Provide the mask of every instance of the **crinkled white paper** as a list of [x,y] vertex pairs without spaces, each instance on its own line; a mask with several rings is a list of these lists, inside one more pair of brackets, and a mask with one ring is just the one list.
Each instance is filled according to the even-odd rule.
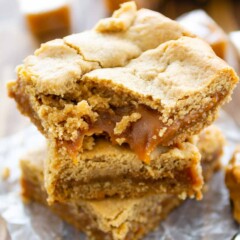
[[[7,166],[10,170],[10,177],[5,181],[0,180],[0,240],[46,240],[67,239],[72,240],[86,238],[76,230],[62,221],[48,210],[47,208],[34,203],[27,206],[23,205],[20,195],[20,189],[18,180],[20,173],[18,163],[20,156],[29,150],[35,148],[44,143],[44,139],[33,126],[20,133],[12,137],[0,141],[0,175]],[[238,230],[238,226],[232,219],[228,193],[224,184],[224,179],[223,172],[218,172],[209,184],[209,190],[205,195],[203,201],[188,200],[171,214],[165,221],[160,224],[158,230],[146,236],[146,240],[196,240],[200,239],[213,240],[230,240]],[[228,140],[223,161],[224,165],[229,160],[236,144],[240,142],[240,130],[235,124],[230,117],[222,112],[217,124],[222,130]]]

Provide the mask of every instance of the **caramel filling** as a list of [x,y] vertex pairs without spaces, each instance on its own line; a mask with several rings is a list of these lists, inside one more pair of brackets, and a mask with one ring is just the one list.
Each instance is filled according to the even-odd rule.
[[[122,139],[124,143],[127,143],[131,149],[135,152],[142,161],[149,163],[150,161],[150,155],[158,145],[168,146],[170,141],[174,142],[174,137],[182,133],[182,129],[186,129],[186,126],[190,127],[200,121],[203,113],[205,113],[214,108],[224,95],[217,95],[212,97],[212,102],[207,105],[202,112],[190,113],[180,120],[173,120],[171,125],[169,126],[161,121],[161,113],[156,110],[151,109],[143,105],[139,105],[135,110],[129,107],[112,109],[112,111],[98,111],[98,120],[90,125],[89,130],[85,132],[79,132],[79,138],[75,142],[69,141],[62,143],[67,149],[72,158],[76,159],[79,149],[81,148],[84,135],[101,134],[106,134],[110,137],[110,141],[114,144],[118,144],[118,139]],[[131,122],[129,126],[120,134],[115,134],[114,129],[124,116],[129,116],[132,112],[141,114],[141,118],[135,122]]]
[[[129,107],[115,108],[113,107],[109,110],[96,111],[99,115],[97,121],[93,123],[89,123],[89,129],[84,132],[79,131],[78,138],[74,141],[58,140],[57,143],[59,147],[65,146],[72,159],[76,160],[78,154],[81,149],[83,140],[85,135],[101,134],[105,134],[109,136],[112,143],[115,144],[119,143],[118,139],[122,139],[122,143],[127,143],[131,149],[135,152],[142,161],[149,163],[151,153],[158,145],[167,146],[171,143],[174,143],[178,135],[182,133],[186,128],[190,128],[195,124],[202,121],[202,115],[205,114],[215,108],[225,95],[225,91],[212,96],[212,102],[204,107],[201,112],[194,113],[190,113],[180,120],[172,120],[173,123],[169,126],[162,122],[161,117],[161,113],[146,106],[140,104],[137,108]],[[40,120],[32,107],[28,96],[24,92],[24,86],[22,86],[21,81],[18,81],[18,86],[14,85],[10,86],[9,96],[14,98],[17,102],[20,110],[23,114],[28,115],[38,128],[39,130],[43,132],[43,128]],[[133,113],[137,113],[142,116],[135,122],[131,122],[121,134],[115,134],[114,131],[116,124],[120,122],[124,116],[129,116]]]
[[149,156],[156,146],[161,143],[161,137],[159,137],[159,131],[165,126],[160,119],[161,114],[157,111],[143,106],[139,106],[134,112],[140,113],[141,118],[136,121],[131,123],[129,127],[127,127],[125,131],[118,135],[114,134],[114,129],[117,123],[120,122],[123,116],[130,115],[129,109],[117,109],[114,113],[104,112],[100,112],[98,120],[94,123],[92,127],[95,132],[102,132],[107,133],[110,138],[112,143],[117,144],[117,139],[124,139],[124,142],[128,144],[133,151],[138,155],[140,159],[148,163],[150,160]]
[[[84,135],[101,134],[107,134],[113,144],[118,144],[117,139],[124,139],[123,143],[127,143],[130,147],[139,157],[139,158],[147,163],[150,161],[150,156],[151,152],[155,149],[157,145],[161,144],[164,139],[159,135],[160,130],[164,128],[165,126],[160,119],[161,114],[158,111],[150,109],[144,106],[140,106],[136,109],[126,108],[115,109],[117,110],[109,112],[104,111],[102,112],[98,112],[99,115],[98,120],[91,125],[88,131],[84,132],[79,132],[79,135],[76,141],[59,141],[60,146],[65,146],[70,156],[74,159],[76,159],[78,152],[82,145]],[[133,112],[138,112],[142,117],[135,122],[131,122],[129,126],[120,134],[114,134],[114,129],[117,123],[121,121],[124,116],[129,116]],[[168,136],[174,133],[169,132]]]

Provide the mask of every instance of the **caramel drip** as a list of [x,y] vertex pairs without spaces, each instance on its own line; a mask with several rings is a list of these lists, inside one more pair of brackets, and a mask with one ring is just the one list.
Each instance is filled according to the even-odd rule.
[[117,144],[116,139],[119,138],[125,138],[125,143],[129,144],[130,148],[138,155],[140,159],[147,163],[151,162],[150,161],[150,155],[151,153],[161,141],[161,137],[159,136],[159,132],[164,126],[162,122],[159,118],[160,118],[160,114],[156,110],[152,110],[142,106],[133,111],[141,114],[141,118],[137,121],[132,123],[122,134],[118,135],[114,135],[114,130],[116,123],[120,121],[123,116],[131,114],[131,112],[126,110],[116,111],[113,113],[99,113],[99,119],[94,123],[93,127],[96,132],[102,132],[107,133],[110,137],[112,143]]
[[84,134],[81,134],[79,131],[77,139],[74,141],[59,141],[57,142],[58,148],[65,147],[67,151],[68,154],[73,161],[74,164],[77,165],[77,158],[79,151],[82,147],[84,136]]
[[[221,95],[217,95],[212,96],[212,102],[207,106],[206,106],[202,112],[190,113],[181,120],[174,120],[170,127],[163,123],[161,119],[161,114],[156,110],[151,109],[140,104],[135,110],[129,107],[114,109],[111,111],[98,111],[98,119],[90,126],[88,131],[84,132],[79,132],[79,136],[75,142],[68,141],[65,145],[68,149],[69,154],[75,158],[76,158],[78,152],[82,145],[84,135],[101,134],[106,134],[110,137],[110,141],[114,144],[118,144],[116,140],[119,138],[124,139],[124,143],[127,143],[133,151],[137,154],[139,158],[146,163],[150,163],[150,155],[158,145],[166,146],[174,139],[176,135],[181,133],[181,129],[188,125],[190,127],[202,118],[202,114],[211,110],[216,106],[217,102],[221,101],[223,94]],[[117,123],[120,122],[123,116],[128,116],[134,112],[141,114],[141,118],[135,122],[131,122],[129,127],[121,134],[118,135],[114,134],[114,129]]]

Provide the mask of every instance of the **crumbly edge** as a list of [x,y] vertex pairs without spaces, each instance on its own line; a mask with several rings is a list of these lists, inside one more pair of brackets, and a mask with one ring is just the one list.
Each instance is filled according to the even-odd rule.
[[[19,98],[25,98],[28,106],[19,106],[20,110],[31,117],[33,122],[37,125],[39,129],[44,131],[46,134],[59,139],[74,141],[78,135],[78,131],[85,131],[89,126],[89,121],[96,121],[97,115],[93,108],[100,108],[109,109],[120,106],[122,102],[130,103],[134,105],[143,104],[153,109],[158,109],[162,114],[162,120],[166,127],[171,126],[172,121],[177,121],[189,113],[194,114],[200,111],[206,111],[202,108],[202,104],[198,105],[199,101],[209,105],[214,98],[206,100],[206,96],[202,93],[194,97],[195,102],[190,99],[183,99],[178,101],[176,109],[169,109],[161,105],[161,99],[154,99],[150,96],[145,96],[125,88],[121,85],[107,81],[102,81],[98,82],[98,79],[91,79],[86,82],[83,78],[85,73],[97,68],[93,66],[84,66],[86,64],[92,64],[92,62],[84,58],[78,47],[71,44],[65,39],[60,42],[64,47],[72,50],[77,55],[81,57],[81,63],[79,67],[83,65],[83,69],[78,79],[74,80],[73,85],[69,90],[67,94],[52,95],[48,94],[40,93],[37,88],[36,77],[27,72],[23,65],[18,68],[18,79],[16,83],[10,83],[9,88],[10,96],[14,97],[14,92],[19,92]],[[132,19],[129,24],[132,25],[133,20],[136,16],[136,7],[133,2],[121,5],[121,9],[115,12],[112,18],[103,20],[105,23],[119,20],[125,22],[125,17]],[[213,94],[216,87],[220,93],[224,90],[219,81],[215,85],[217,86],[210,85],[207,92],[211,97],[211,90]],[[184,31],[179,24],[179,29],[180,33],[178,37],[184,36],[195,37]],[[88,111],[84,111],[78,106],[83,104],[83,99],[87,100],[88,107]],[[93,90],[95,88],[100,89],[100,93],[91,92],[85,85],[92,86]],[[174,141],[169,141],[168,145],[178,141],[184,140],[184,136]],[[96,105],[96,95],[99,95],[98,100],[102,106]],[[21,100],[16,99],[20,105],[22,104]],[[234,78],[234,73],[232,70],[231,77]],[[162,22],[172,22],[167,19]],[[230,69],[226,69],[220,74],[224,75],[224,71]],[[54,47],[53,42],[49,47]],[[102,85],[106,88],[101,90]],[[113,90],[111,95],[109,89]],[[98,68],[102,64],[98,63]],[[220,77],[216,75],[216,80]],[[174,115],[177,119],[172,119]],[[22,87],[22,93],[20,92]],[[197,132],[193,132],[195,135]]]
[[[29,114],[32,120],[47,136],[51,136],[60,140],[73,141],[78,137],[78,131],[85,131],[89,126],[89,122],[97,120],[96,108],[111,109],[112,106],[116,107],[121,106],[122,102],[130,103],[135,106],[139,104],[143,104],[153,109],[158,109],[162,114],[163,123],[166,123],[166,127],[171,126],[172,121],[177,121],[182,118],[187,114],[194,114],[200,111],[206,112],[203,121],[208,117],[207,123],[211,122],[214,118],[212,114],[216,114],[213,110],[208,114],[199,102],[205,102],[205,104],[210,104],[214,97],[206,102],[206,96],[202,93],[195,96],[193,101],[189,95],[189,99],[183,99],[179,101],[175,109],[164,108],[161,104],[161,99],[154,99],[150,96],[144,96],[128,89],[126,89],[121,85],[101,80],[100,87],[97,79],[91,79],[86,82],[79,75],[79,79],[74,79],[74,84],[68,94],[58,94],[61,96],[43,94],[38,92],[35,76],[31,76],[27,71],[22,71],[24,65],[18,68],[19,78],[16,83],[9,83],[10,96],[14,97],[14,92],[19,91],[19,98],[24,97],[26,100],[24,105],[20,98],[18,102],[21,113]],[[109,24],[121,22],[126,28],[124,31],[133,23],[137,13],[135,3],[124,3],[120,9],[114,13],[112,18],[103,20],[104,24],[99,24],[103,27],[109,28]],[[218,89],[218,92],[223,92],[225,88],[232,88],[233,82],[236,81],[234,73],[232,70],[230,78],[231,85],[222,86],[219,75],[215,77],[220,81],[211,85],[207,91],[209,95],[214,94],[215,89]],[[71,49],[74,53],[81,57],[81,66],[93,62],[84,58],[78,47],[64,39],[61,43],[67,48]],[[176,138],[168,141],[167,145],[183,141],[187,137],[183,128]],[[183,36],[196,37],[183,29],[180,25],[175,26],[179,32],[178,38]],[[205,125],[201,127],[199,123],[198,128],[194,127],[191,128],[187,127],[188,131],[187,134],[197,134]],[[152,13],[153,19],[162,19],[162,23],[169,23],[173,24],[174,22],[160,15],[157,17]],[[100,91],[96,93],[89,91],[86,86],[87,84],[93,88],[97,87]],[[97,67],[84,67],[90,71],[102,65],[99,62]],[[225,69],[221,74],[228,74],[224,72],[230,69]],[[113,94],[110,94],[109,89],[113,89]],[[100,100],[100,106],[95,104]],[[134,41],[130,37],[129,42]],[[94,99],[98,95],[98,101]],[[81,74],[85,75],[84,69]],[[86,106],[83,111],[84,102]],[[101,84],[104,86],[101,91]],[[121,145],[122,140],[118,141]],[[81,99],[88,100],[85,102]],[[140,54],[144,52],[144,48]],[[176,115],[176,119],[172,118]],[[169,39],[164,40],[169,41]]]
[[[103,109],[106,111],[112,111],[112,108],[119,108],[127,106],[134,109],[140,104],[156,109],[159,104],[160,100],[153,102],[150,98],[146,98],[136,93],[131,92],[119,86],[115,86],[108,82],[101,81],[101,85],[91,80],[86,82],[82,81],[78,83],[77,91],[80,96],[66,96],[62,98],[58,96],[51,96],[37,95],[36,91],[33,86],[25,85],[25,80],[19,79],[19,83],[11,84],[9,88],[13,93],[20,89],[19,86],[24,86],[22,90],[19,94],[26,97],[28,106],[22,106],[20,101],[19,106],[21,112],[29,116],[32,120],[44,134],[61,140],[72,141],[76,140],[79,131],[84,131],[89,128],[91,122],[95,121],[98,115],[96,111]],[[184,99],[180,101],[177,108],[165,114],[162,111],[162,120],[166,127],[170,127],[176,121],[183,118],[187,114],[199,114],[199,117],[190,125],[186,123],[179,128],[174,138],[168,141],[168,145],[184,141],[190,135],[198,134],[203,128],[209,125],[215,120],[217,111],[221,105],[230,100],[230,96],[232,92],[234,83],[234,78],[231,79],[230,73],[225,73],[225,76],[223,71],[222,76],[216,76],[217,81],[206,90],[212,98],[206,98],[202,92],[195,95],[193,99]],[[217,89],[218,94],[224,96],[217,103],[214,94]],[[225,77],[229,77],[232,84],[223,84]],[[98,93],[91,91],[96,87],[98,88]],[[216,104],[205,111],[205,106],[210,106]],[[202,105],[198,105],[197,102],[202,102]],[[161,112],[163,108],[157,110]]]

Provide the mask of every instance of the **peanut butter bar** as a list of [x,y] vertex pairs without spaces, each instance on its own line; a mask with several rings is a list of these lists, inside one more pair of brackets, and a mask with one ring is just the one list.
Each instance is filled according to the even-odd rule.
[[[118,197],[122,198],[139,197],[149,193],[169,193],[177,195],[181,198],[192,197],[201,198],[201,192],[203,183],[202,176],[202,171],[200,163],[201,155],[212,156],[213,152],[220,156],[223,143],[223,138],[220,131],[216,127],[211,127],[203,132],[200,136],[189,139],[189,141],[170,147],[158,147],[151,155],[149,164],[147,164],[140,160],[137,155],[126,146],[121,146],[113,145],[104,139],[89,139],[84,145],[84,151],[76,156],[74,163],[67,153],[53,144],[53,142],[49,143],[48,156],[45,166],[45,186],[49,195],[49,202],[59,201],[64,202],[70,199],[77,201],[79,199],[102,199],[108,197]],[[211,144],[212,149],[207,152],[205,142]],[[211,143],[218,138],[218,144]]]
[[183,141],[188,137],[198,133],[205,127],[211,124],[216,117],[219,107],[230,98],[232,91],[238,80],[234,70],[218,57],[207,44],[190,33],[176,22],[169,19],[156,12],[144,9],[137,11],[134,2],[129,2],[122,5],[120,9],[114,13],[112,17],[99,21],[93,30],[69,36],[61,40],[55,40],[42,45],[33,55],[26,58],[23,65],[18,67],[18,79],[8,85],[10,96],[15,99],[21,112],[29,117],[50,140],[54,139],[59,148],[66,148],[73,160],[81,150],[83,141],[86,136],[103,135],[114,144],[127,144],[144,162],[149,162],[151,153],[158,146],[167,146]]
[[233,204],[233,215],[235,220],[239,223],[240,223],[240,146],[238,146],[235,152],[226,169],[225,182],[228,189],[229,190],[230,198]]
[[67,152],[57,146],[53,142],[49,143],[48,156],[45,166],[45,181],[50,203],[56,200],[64,203],[67,199],[101,199],[116,196],[121,198],[138,197],[148,193],[164,193],[166,192],[178,195],[182,198],[186,198],[187,196],[201,198],[201,191],[203,183],[202,176],[202,170],[200,164],[201,156],[197,148],[194,144],[187,142],[182,143],[175,147],[159,147],[152,153],[148,164],[141,161],[137,155],[127,147],[114,145],[102,138],[92,139],[93,147],[89,150],[84,150],[82,153],[78,154],[73,162]]
[[[65,203],[55,203],[50,206],[50,209],[63,219],[85,233],[91,239],[101,240],[104,239],[116,240],[139,239],[157,226],[161,220],[168,216],[170,211],[179,205],[182,201],[176,196],[169,194],[150,194],[142,197],[128,199],[110,198],[102,200],[86,200],[68,201]],[[22,177],[21,181],[22,185],[22,194],[25,199],[36,201],[47,206],[47,194],[44,189],[43,164],[46,150],[42,149],[31,153],[25,156],[21,161]],[[218,130],[211,128],[202,133],[198,141],[198,145],[203,155],[202,162],[204,180],[208,182],[214,172],[218,167],[220,163],[219,161],[221,156],[223,143],[222,138]]]

